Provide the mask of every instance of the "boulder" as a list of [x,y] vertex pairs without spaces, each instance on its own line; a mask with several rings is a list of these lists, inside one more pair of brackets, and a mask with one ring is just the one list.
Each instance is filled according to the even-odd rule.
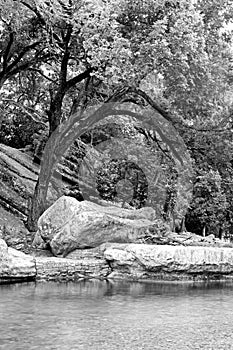
[[0,283],[35,280],[36,274],[35,259],[32,257],[14,249],[7,246],[6,242],[2,239],[0,239]]
[[145,235],[147,231],[153,228],[153,220],[156,214],[152,208],[145,208],[137,210],[133,210],[125,209],[114,206],[103,206],[87,201],[79,202],[74,198],[66,196],[62,196],[49,208],[43,213],[38,222],[39,235],[52,251],[55,256],[65,256],[73,250],[94,247],[96,247],[105,242],[116,242],[120,243],[127,242],[139,242]]

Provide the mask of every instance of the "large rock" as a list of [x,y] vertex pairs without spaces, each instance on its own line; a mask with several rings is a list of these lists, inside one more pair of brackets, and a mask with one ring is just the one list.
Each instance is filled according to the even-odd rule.
[[50,248],[55,256],[65,256],[70,252],[78,248],[86,248],[95,247],[105,242],[139,242],[148,230],[153,229],[153,220],[156,214],[152,208],[145,208],[137,210],[133,210],[125,209],[114,206],[105,207],[88,201],[78,202],[75,198],[64,196],[58,199],[54,204],[43,213],[38,222],[39,231],[39,235],[42,239]]
[[14,249],[7,246],[6,242],[0,238],[0,283],[35,280],[36,274],[35,259],[32,257]]
[[108,262],[112,270],[108,278],[118,279],[141,280],[198,280],[233,279],[233,248],[191,247],[160,245],[132,244],[109,244],[104,251],[104,257]]

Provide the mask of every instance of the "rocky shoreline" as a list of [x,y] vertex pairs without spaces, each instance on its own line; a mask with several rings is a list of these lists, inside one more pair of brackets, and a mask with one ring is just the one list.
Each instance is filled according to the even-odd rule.
[[233,280],[233,249],[229,248],[169,246],[167,245],[161,245],[106,243],[96,248],[81,250],[77,250],[71,253],[65,258],[42,256],[35,256],[38,254],[28,255],[7,246],[1,238],[0,243],[0,283],[6,283],[30,281],[77,281],[83,279],[98,279],[117,280],[142,281],[204,281],[219,280]]
[[131,210],[102,203],[95,203],[87,201],[78,202],[75,198],[64,196],[68,187],[63,178],[54,179],[56,186],[50,186],[47,204],[48,208],[38,221],[39,228],[32,246],[32,235],[27,230],[24,223],[28,213],[28,201],[32,194],[38,174],[38,167],[32,163],[30,156],[1,144],[0,151],[0,161],[1,165],[0,180],[0,283],[8,283],[30,281],[74,281],[93,278],[104,279],[119,279],[139,281],[152,280],[186,280],[190,281],[203,280],[233,279],[233,244],[216,238],[212,235],[205,237],[198,236],[188,232],[176,233],[171,231],[157,219],[154,211],[151,207],[138,210]]

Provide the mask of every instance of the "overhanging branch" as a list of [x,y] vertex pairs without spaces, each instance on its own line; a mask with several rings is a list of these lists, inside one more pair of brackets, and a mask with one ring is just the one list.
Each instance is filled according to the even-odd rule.
[[221,121],[217,126],[209,128],[199,128],[192,126],[188,125],[182,117],[178,117],[177,115],[173,114],[154,100],[145,92],[138,88],[134,87],[123,87],[110,97],[106,102],[113,101],[120,101],[123,97],[123,99],[127,98],[128,99],[130,98],[131,102],[138,104],[136,100],[132,95],[140,96],[155,110],[169,122],[175,127],[179,129],[183,129],[192,130],[198,132],[211,132],[213,133],[226,132],[230,130],[224,129]]

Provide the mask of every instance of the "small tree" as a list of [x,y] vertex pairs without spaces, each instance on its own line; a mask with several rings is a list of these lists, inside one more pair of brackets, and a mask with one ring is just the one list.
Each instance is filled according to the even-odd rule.
[[198,175],[194,184],[194,192],[193,201],[190,206],[190,211],[188,216],[187,223],[188,227],[192,227],[192,231],[198,233],[202,232],[203,235],[208,234],[215,234],[217,237],[222,238],[226,229],[226,217],[228,209],[228,204],[224,193],[221,187],[222,180],[220,175],[218,171],[209,170],[208,172],[202,171]]

